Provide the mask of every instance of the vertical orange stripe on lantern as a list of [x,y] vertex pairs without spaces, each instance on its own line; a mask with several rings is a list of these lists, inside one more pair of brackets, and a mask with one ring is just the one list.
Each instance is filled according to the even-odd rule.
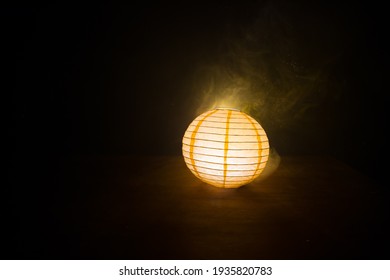
[[182,153],[187,166],[195,176],[204,182],[217,187],[226,188],[236,188],[249,183],[258,177],[262,172],[266,165],[269,154],[269,144],[267,136],[264,130],[258,122],[248,115],[238,110],[223,108],[218,108],[213,110],[205,112],[199,116],[190,124],[185,133],[183,139]]

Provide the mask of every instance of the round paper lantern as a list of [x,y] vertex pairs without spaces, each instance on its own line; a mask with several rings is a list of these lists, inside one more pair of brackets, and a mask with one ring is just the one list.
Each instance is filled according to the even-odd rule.
[[196,177],[205,182],[216,187],[227,188],[236,188],[249,183],[259,176],[262,172],[267,162],[269,154],[269,144],[267,136],[264,130],[258,122],[247,114],[235,109],[219,108],[206,112],[197,117],[188,127],[183,138],[182,152],[187,166]]

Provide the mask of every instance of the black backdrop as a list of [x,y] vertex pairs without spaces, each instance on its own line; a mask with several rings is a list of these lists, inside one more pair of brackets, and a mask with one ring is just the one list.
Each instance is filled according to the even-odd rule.
[[[239,50],[244,46],[246,57],[254,63],[251,67],[255,90],[267,84],[267,97],[263,105],[272,108],[262,115],[260,106],[251,111],[252,115],[258,118],[267,131],[272,145],[281,155],[327,154],[342,160],[384,186],[386,169],[383,163],[387,149],[384,134],[387,129],[386,108],[386,22],[383,7],[372,2],[348,4],[336,1],[217,1],[197,1],[182,4],[141,2],[124,6],[102,5],[79,6],[63,5],[6,7],[2,11],[8,65],[5,95],[12,98],[6,105],[11,128],[9,133],[11,158],[9,165],[9,182],[14,192],[33,196],[40,180],[49,180],[66,158],[73,155],[181,155],[181,138],[187,126],[197,114],[202,102],[202,86],[207,87],[207,73],[212,73],[212,69],[226,69],[231,77],[238,74],[245,77]],[[256,100],[256,95],[250,95],[251,101]],[[15,202],[21,197],[13,196]],[[264,80],[255,80],[262,75]]]

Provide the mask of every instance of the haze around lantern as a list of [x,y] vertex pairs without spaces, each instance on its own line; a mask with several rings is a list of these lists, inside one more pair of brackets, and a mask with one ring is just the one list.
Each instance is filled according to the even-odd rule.
[[[226,107],[237,108],[258,120],[270,133],[274,130],[281,134],[304,126],[314,130],[318,129],[318,119],[322,117],[316,112],[325,105],[330,108],[340,97],[345,89],[345,84],[330,73],[342,56],[347,37],[339,35],[346,31],[335,28],[330,21],[327,26],[314,26],[325,36],[320,40],[299,44],[302,34],[308,35],[309,30],[305,24],[293,18],[286,5],[280,2],[268,2],[261,5],[261,9],[254,11],[253,20],[241,24],[239,28],[225,27],[226,34],[216,43],[214,51],[194,65],[191,91],[193,96],[192,100],[194,116],[217,107]],[[323,42],[333,42],[330,47],[324,47]],[[332,92],[332,100],[329,99],[329,92]],[[296,22],[295,27],[290,22]],[[315,52],[319,48],[322,52]]]

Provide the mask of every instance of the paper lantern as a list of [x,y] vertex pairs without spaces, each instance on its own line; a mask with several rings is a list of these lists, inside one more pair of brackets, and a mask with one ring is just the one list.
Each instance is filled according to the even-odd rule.
[[238,110],[223,108],[218,108],[206,112],[197,117],[188,127],[183,138],[182,153],[187,166],[196,177],[205,182],[216,187],[227,188],[236,188],[249,183],[258,177],[262,172],[266,165],[269,154],[269,144],[267,136],[264,130],[258,122],[248,115]]

